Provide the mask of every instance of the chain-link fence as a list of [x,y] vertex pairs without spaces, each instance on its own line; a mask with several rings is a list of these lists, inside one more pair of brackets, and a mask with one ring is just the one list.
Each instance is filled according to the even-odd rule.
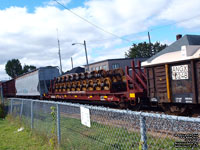
[[[15,117],[19,116],[24,123],[35,131],[48,137],[52,137],[52,129],[56,128],[55,135],[56,133],[58,142],[63,149],[78,149],[89,150],[87,149],[96,150],[121,149],[125,150],[132,149],[138,150],[147,149],[155,150],[178,149],[200,149],[199,143],[200,125],[200,118],[195,118],[171,116],[162,114],[147,113],[141,112],[135,112],[127,110],[119,110],[102,107],[98,107],[92,106],[58,102],[21,99],[11,98],[13,99],[9,99],[9,113]],[[53,117],[55,111],[55,119]]]

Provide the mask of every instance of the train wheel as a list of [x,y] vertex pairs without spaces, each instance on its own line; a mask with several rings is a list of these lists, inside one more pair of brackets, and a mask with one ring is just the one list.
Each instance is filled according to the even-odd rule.
[[166,104],[162,104],[161,107],[164,111],[166,114],[173,115],[187,115],[188,113],[188,107],[186,106],[182,106],[184,105],[179,106],[179,107],[175,105]]
[[129,106],[126,100],[127,100],[127,98],[123,96],[122,95],[121,100],[118,105],[120,109],[127,109]]
[[126,81],[126,76],[122,76],[122,82],[126,83],[127,79]]
[[99,70],[98,72],[100,76],[100,77],[104,77],[104,79],[107,75],[107,71],[103,70]]
[[80,90],[79,86],[77,89],[76,87],[76,91],[80,91]]
[[97,86],[96,85],[95,90],[100,91],[101,89],[101,87]]
[[119,68],[120,69],[115,69],[114,72],[115,75],[124,76],[125,73],[124,73],[123,69]]
[[110,90],[111,88],[111,79],[107,77],[107,78],[104,79],[104,90]]
[[87,90],[89,91],[93,91],[94,90],[93,86],[94,88],[94,81],[93,80],[89,80],[88,83],[88,89]]
[[139,98],[135,98],[137,99],[131,102],[130,103],[130,109],[136,111],[140,110],[142,106],[143,103],[141,99],[138,97]]
[[95,90],[99,90],[97,91],[101,90],[101,80],[99,79],[97,79],[96,82]]
[[127,109],[129,107],[127,103],[125,102],[120,102],[119,104],[119,108],[122,109]]

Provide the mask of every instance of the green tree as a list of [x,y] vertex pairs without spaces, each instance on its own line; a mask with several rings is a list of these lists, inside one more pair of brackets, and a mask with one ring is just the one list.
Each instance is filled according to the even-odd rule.
[[160,44],[160,42],[157,42],[153,44],[152,43],[150,44],[146,42],[142,42],[144,43],[133,44],[131,48],[126,52],[125,53],[125,57],[128,58],[147,58],[152,56],[162,50],[168,45],[164,44]]
[[23,69],[23,73],[25,73],[36,69],[36,67],[32,65],[24,65]]
[[23,73],[21,64],[19,60],[17,59],[11,59],[13,60],[9,60],[6,65],[5,68],[6,73],[11,77],[13,78],[17,77],[17,76],[22,74]]
[[19,60],[17,59],[11,59],[13,60],[9,60],[6,65],[5,68],[6,72],[10,77],[14,78],[22,74],[36,69],[36,67],[32,65],[24,65],[23,69],[22,66]]

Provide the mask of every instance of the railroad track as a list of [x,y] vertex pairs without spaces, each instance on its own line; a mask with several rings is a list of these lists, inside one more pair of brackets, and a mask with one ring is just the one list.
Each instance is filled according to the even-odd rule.
[[[81,104],[95,106],[100,106],[108,108],[110,108],[118,110],[124,110],[124,108],[120,108],[119,106],[112,103],[98,102],[100,101],[96,102],[90,101],[70,100],[58,100],[56,101],[63,102],[68,102],[78,104],[76,103]],[[164,112],[165,111],[161,109],[163,108],[155,107],[142,106],[139,110],[132,110],[131,108],[127,108],[129,109],[127,110],[138,111],[149,113],[165,114],[167,114]],[[181,115],[176,115],[177,116],[182,116],[191,117],[200,118],[200,112],[196,112],[196,113],[191,114],[187,115],[189,114]],[[169,115],[174,115],[174,114],[171,113],[167,113]]]

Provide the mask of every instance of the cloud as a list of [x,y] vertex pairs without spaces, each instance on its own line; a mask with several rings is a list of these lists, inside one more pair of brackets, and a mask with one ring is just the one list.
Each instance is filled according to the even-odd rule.
[[200,22],[200,14],[199,10],[200,2],[199,0],[192,0],[188,1],[182,0],[176,0],[174,1],[170,1],[168,5],[168,7],[161,12],[158,16],[158,20],[164,19],[162,20],[164,20],[176,22],[180,22],[181,23],[177,23],[177,26],[195,30],[195,29],[199,28]]
[[[0,16],[1,20],[0,29],[0,70],[1,75],[0,79],[3,79],[6,75],[3,67],[7,61],[13,58],[19,59],[23,64],[31,65],[35,65],[38,67],[52,65],[59,67],[57,35],[56,29],[58,29],[62,57],[63,69],[65,71],[71,69],[71,62],[70,57],[73,57],[74,62],[74,66],[85,65],[85,54],[83,45],[72,46],[71,44],[75,42],[82,43],[86,39],[87,45],[89,62],[99,61],[103,59],[124,57],[124,53],[132,44],[112,36],[103,32],[89,24],[72,14],[68,10],[57,8],[53,0],[45,4],[45,6],[36,7],[32,13],[29,12],[26,7],[16,7],[12,6],[6,9],[0,10]],[[198,10],[199,3],[198,0],[188,1],[174,0],[176,1],[160,0],[109,0],[88,0],[81,6],[71,9],[75,13],[87,19],[91,22],[103,28],[108,31],[120,36],[125,37],[131,40],[145,40],[148,38],[143,35],[136,36],[133,34],[144,31],[154,26],[158,25],[164,21],[176,21],[195,15]],[[199,26],[199,20],[193,20],[184,24],[178,24],[187,28]],[[65,5],[69,4],[71,0],[60,0],[59,2]]]
[[5,64],[0,64],[0,79],[2,80],[6,80],[11,79],[9,77],[5,72]]

